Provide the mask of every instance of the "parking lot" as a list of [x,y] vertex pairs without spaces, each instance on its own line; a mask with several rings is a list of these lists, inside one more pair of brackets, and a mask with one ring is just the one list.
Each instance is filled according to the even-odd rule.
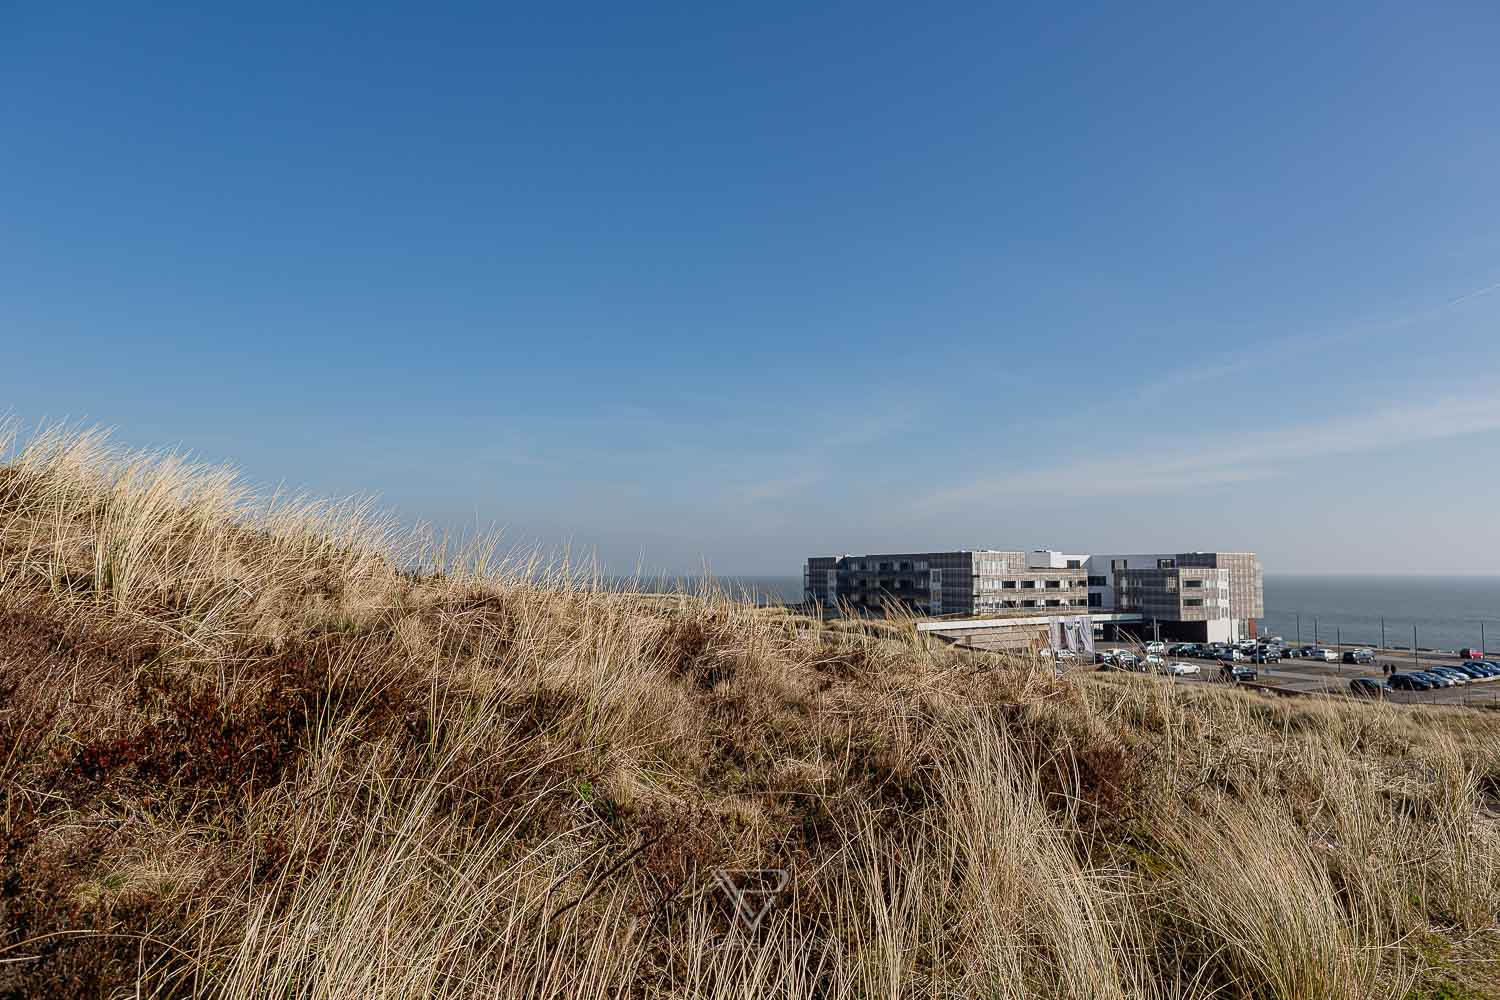
[[[1461,662],[1455,654],[1420,650],[1415,657],[1407,650],[1378,650],[1373,664],[1353,664],[1315,660],[1310,658],[1286,658],[1270,664],[1242,664],[1258,671],[1255,686],[1291,692],[1350,696],[1349,681],[1362,676],[1382,683],[1387,676],[1382,668],[1389,665],[1397,672],[1429,669],[1438,666],[1452,666]],[[1484,678],[1458,686],[1421,691],[1394,691],[1386,693],[1386,701],[1397,704],[1438,704],[1500,707],[1500,678]],[[1186,662],[1200,667],[1199,675],[1172,678],[1179,683],[1219,683],[1222,662],[1210,658],[1166,655],[1166,662]],[[1093,665],[1083,664],[1076,669],[1098,669]]]

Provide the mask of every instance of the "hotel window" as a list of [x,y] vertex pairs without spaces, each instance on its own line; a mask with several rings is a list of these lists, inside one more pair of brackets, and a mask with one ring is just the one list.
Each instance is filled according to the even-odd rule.
[[1204,603],[1203,599],[1199,598],[1188,598],[1183,601],[1184,607],[1202,607]]

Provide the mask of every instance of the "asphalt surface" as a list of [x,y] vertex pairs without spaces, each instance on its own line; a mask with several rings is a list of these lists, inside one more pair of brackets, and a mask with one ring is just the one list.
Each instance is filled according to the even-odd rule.
[[[1382,682],[1386,677],[1381,666],[1390,665],[1398,672],[1454,665],[1461,661],[1452,653],[1419,652],[1414,660],[1410,652],[1390,650],[1378,653],[1376,663],[1358,665],[1299,658],[1284,659],[1274,664],[1244,664],[1258,671],[1257,685],[1306,693],[1349,694],[1349,681],[1362,676]],[[1389,694],[1386,699],[1395,704],[1434,704],[1483,706],[1492,705],[1500,707],[1500,678],[1472,680],[1469,684],[1420,692],[1396,691]],[[1178,683],[1202,683],[1219,682],[1220,661],[1179,657],[1167,657],[1168,662],[1182,661],[1199,665],[1200,675],[1174,678]],[[1098,669],[1086,664],[1074,669]]]

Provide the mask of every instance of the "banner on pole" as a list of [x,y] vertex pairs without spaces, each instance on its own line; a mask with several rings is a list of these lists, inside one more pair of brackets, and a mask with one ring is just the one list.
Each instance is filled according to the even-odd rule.
[[1078,616],[1054,622],[1054,630],[1061,642],[1054,641],[1054,648],[1063,648],[1078,653],[1094,654],[1095,649],[1092,622],[1089,616]]

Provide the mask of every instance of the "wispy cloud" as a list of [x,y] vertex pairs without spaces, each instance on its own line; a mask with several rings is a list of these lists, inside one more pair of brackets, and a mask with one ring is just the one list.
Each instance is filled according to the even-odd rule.
[[1414,400],[1324,420],[1274,428],[1186,439],[1137,442],[1129,458],[1094,456],[1034,469],[1018,469],[1009,474],[995,473],[981,481],[940,491],[926,498],[923,505],[929,509],[945,509],[997,498],[1031,495],[1072,496],[1081,495],[1106,496],[1162,494],[1192,488],[1260,480],[1286,474],[1289,466],[1312,460],[1367,453],[1475,433],[1500,431],[1500,386],[1486,394]]
[[1473,299],[1483,296],[1500,289],[1500,282],[1496,282],[1460,296],[1449,301],[1446,305],[1449,307],[1455,306]]
[[1458,306],[1500,290],[1499,281],[1472,290],[1449,300],[1410,311],[1379,317],[1372,317],[1329,328],[1305,330],[1259,343],[1252,351],[1233,352],[1208,359],[1204,362],[1170,371],[1139,386],[1134,394],[1137,398],[1146,399],[1167,395],[1172,392],[1272,365],[1283,365],[1297,358],[1343,344],[1394,333],[1436,320]]

